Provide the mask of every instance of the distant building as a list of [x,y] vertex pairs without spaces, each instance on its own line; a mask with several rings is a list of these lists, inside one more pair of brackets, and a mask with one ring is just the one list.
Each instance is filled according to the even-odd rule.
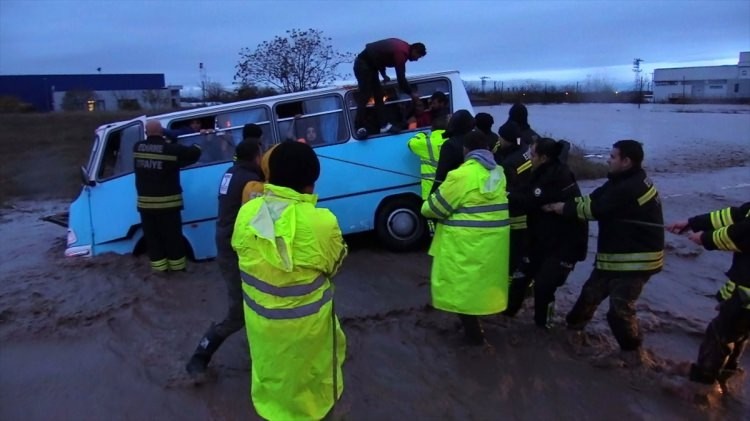
[[164,74],[79,74],[76,75],[0,75],[0,97],[7,96],[17,98],[23,102],[31,104],[36,111],[86,110],[90,111],[101,110],[130,110],[141,109],[145,110],[179,108],[181,86],[166,86]]
[[673,102],[685,99],[697,100],[704,99],[714,100],[723,99],[750,99],[750,52],[740,52],[738,65],[705,66],[694,67],[655,69],[653,79],[654,85],[653,94],[655,102]]

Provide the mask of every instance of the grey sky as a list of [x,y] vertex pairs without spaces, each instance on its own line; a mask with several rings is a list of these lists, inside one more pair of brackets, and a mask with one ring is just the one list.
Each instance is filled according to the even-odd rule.
[[105,73],[165,73],[167,84],[198,85],[198,62],[204,62],[209,79],[231,87],[240,48],[253,47],[291,28],[317,28],[330,37],[336,50],[359,52],[367,42],[394,36],[410,42],[422,41],[427,45],[428,55],[417,63],[410,63],[406,71],[413,73],[457,69],[467,80],[489,75],[493,80],[534,79],[556,81],[585,79],[588,74],[620,83],[632,80],[631,61],[637,57],[644,59],[643,70],[649,74],[653,68],[707,64],[736,64],[739,51],[750,51],[750,0],[681,1],[677,0],[562,1],[544,0],[514,1],[306,1],[284,0],[275,1],[59,0],[0,0],[0,74],[95,73],[98,66]]

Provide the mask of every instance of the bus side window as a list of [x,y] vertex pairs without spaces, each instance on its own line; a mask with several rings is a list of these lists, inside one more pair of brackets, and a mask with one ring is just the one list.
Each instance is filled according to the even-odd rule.
[[137,123],[116,131],[110,134],[107,139],[102,164],[99,169],[98,178],[103,179],[117,176],[129,173],[133,171],[133,150],[135,143],[144,139],[144,129],[142,123]]
[[279,133],[284,140],[292,140],[306,143],[313,147],[343,142],[349,139],[344,118],[343,101],[339,95],[328,95],[287,103],[277,104],[275,111]]
[[[236,110],[214,116],[201,117],[201,122],[211,120],[211,128],[216,130],[205,134],[196,133],[179,137],[179,143],[185,145],[199,144],[202,151],[199,161],[190,167],[208,165],[216,163],[232,161],[236,145],[242,141],[242,131],[245,124],[254,123],[260,126],[263,132],[261,140],[264,145],[273,143],[273,134],[271,130],[267,109],[263,107]],[[208,130],[204,123],[202,128]]]

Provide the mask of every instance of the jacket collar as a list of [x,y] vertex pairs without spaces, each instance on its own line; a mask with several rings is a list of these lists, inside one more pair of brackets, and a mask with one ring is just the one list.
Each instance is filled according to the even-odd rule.
[[292,201],[299,202],[306,202],[315,205],[317,202],[318,198],[317,194],[308,194],[300,193],[290,188],[267,183],[266,182],[264,189],[265,194]]

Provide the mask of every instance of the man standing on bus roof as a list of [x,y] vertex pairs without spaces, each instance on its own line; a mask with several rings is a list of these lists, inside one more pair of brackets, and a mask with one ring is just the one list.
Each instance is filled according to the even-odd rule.
[[141,216],[142,227],[153,272],[164,274],[168,271],[184,271],[186,267],[185,249],[182,236],[181,211],[183,207],[182,192],[180,181],[180,168],[196,163],[202,154],[199,145],[186,146],[167,142],[163,135],[163,128],[158,120],[147,120],[146,125],[146,139],[138,142],[134,145],[134,170],[137,195],[137,208]]
[[186,367],[187,373],[198,374],[204,373],[212,356],[225,340],[244,326],[242,284],[239,269],[238,257],[231,245],[231,240],[236,218],[243,201],[243,194],[251,182],[262,182],[261,159],[262,152],[261,143],[262,130],[257,124],[247,124],[243,129],[244,140],[238,144],[235,150],[235,163],[225,173],[219,186],[218,203],[218,216],[216,226],[217,263],[227,288],[228,306],[226,317],[217,324],[212,324],[200,341]]
[[395,68],[398,85],[401,91],[409,95],[415,100],[419,100],[417,93],[412,90],[405,76],[405,66],[407,61],[416,61],[426,55],[426,46],[422,43],[410,44],[400,39],[394,38],[389,38],[367,44],[365,48],[357,57],[354,62],[353,70],[358,83],[357,108],[355,123],[358,138],[364,139],[367,135],[365,110],[370,96],[374,99],[375,109],[381,134],[391,130],[391,124],[385,121],[382,89],[378,73],[382,75],[384,83],[390,80],[386,73],[386,66]]

